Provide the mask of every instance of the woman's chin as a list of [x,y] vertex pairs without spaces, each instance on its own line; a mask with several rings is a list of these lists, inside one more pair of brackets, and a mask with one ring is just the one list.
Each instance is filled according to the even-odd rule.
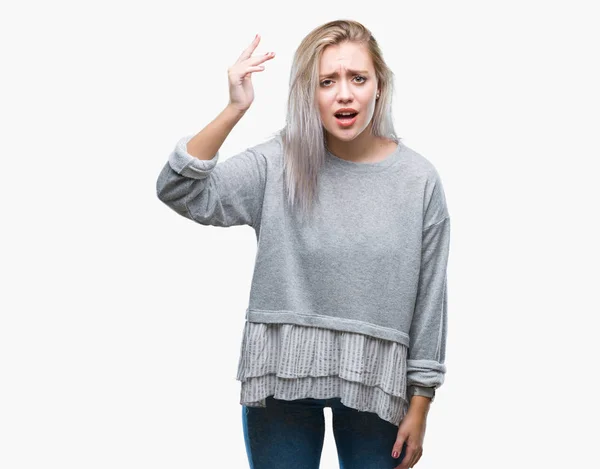
[[344,129],[343,128],[325,129],[330,135],[330,136],[342,141],[351,141],[355,139],[360,133],[358,128],[353,126],[352,128]]

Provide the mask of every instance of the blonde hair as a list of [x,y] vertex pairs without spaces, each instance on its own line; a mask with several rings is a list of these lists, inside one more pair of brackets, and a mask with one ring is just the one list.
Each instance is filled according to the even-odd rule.
[[393,124],[391,104],[394,86],[394,74],[384,61],[382,53],[377,42],[369,30],[358,22],[351,20],[336,20],[324,24],[311,31],[301,42],[294,55],[290,75],[286,125],[274,134],[280,136],[283,144],[285,181],[288,204],[293,208],[297,205],[302,216],[308,214],[316,201],[319,170],[324,162],[326,151],[324,130],[317,103],[317,90],[319,82],[319,66],[321,55],[326,47],[349,41],[366,45],[373,62],[380,93],[374,112],[371,131],[373,135],[388,138],[398,143],[400,139],[395,133]]

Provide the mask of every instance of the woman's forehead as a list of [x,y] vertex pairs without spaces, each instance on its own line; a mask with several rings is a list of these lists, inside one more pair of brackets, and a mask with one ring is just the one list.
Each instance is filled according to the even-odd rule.
[[341,44],[329,46],[325,48],[319,62],[319,72],[324,75],[332,75],[336,73],[368,72],[372,67],[372,62],[369,54],[364,46],[356,44],[348,44],[344,46]]

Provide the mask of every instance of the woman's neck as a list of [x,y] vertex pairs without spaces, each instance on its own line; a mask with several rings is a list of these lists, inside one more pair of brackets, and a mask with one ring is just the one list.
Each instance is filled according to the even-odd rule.
[[397,148],[397,143],[392,140],[381,137],[377,137],[367,134],[363,137],[362,135],[350,141],[343,141],[333,137],[329,134],[326,140],[327,149],[336,156],[342,159],[359,163],[373,163],[384,159]]

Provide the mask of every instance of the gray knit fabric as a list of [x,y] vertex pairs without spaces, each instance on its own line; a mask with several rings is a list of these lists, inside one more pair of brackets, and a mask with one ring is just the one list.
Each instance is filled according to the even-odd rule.
[[[446,272],[450,241],[450,219],[440,175],[427,159],[400,142],[396,150],[382,160],[374,163],[357,163],[342,159],[328,151],[319,172],[318,200],[309,221],[301,220],[285,201],[283,143],[280,136],[246,149],[218,164],[219,152],[211,160],[199,160],[188,153],[186,144],[193,136],[189,135],[179,140],[159,175],[156,186],[159,199],[179,214],[200,224],[224,227],[246,224],[254,228],[257,240],[257,251],[246,317],[249,334],[273,324],[281,327],[261,331],[267,339],[257,339],[259,343],[285,345],[259,354],[253,342],[246,342],[240,374],[245,385],[243,399],[254,402],[264,399],[271,390],[277,395],[300,396],[318,389],[324,394],[342,394],[353,406],[373,409],[386,420],[397,421],[406,402],[406,386],[441,387],[446,372],[445,357],[448,315]],[[294,379],[295,383],[282,388],[281,379]],[[320,355],[319,348],[328,344],[330,354]],[[285,340],[268,339],[277,334]],[[391,375],[387,367],[398,367]],[[322,380],[317,387],[307,385]],[[342,355],[335,356],[336,346]]]

